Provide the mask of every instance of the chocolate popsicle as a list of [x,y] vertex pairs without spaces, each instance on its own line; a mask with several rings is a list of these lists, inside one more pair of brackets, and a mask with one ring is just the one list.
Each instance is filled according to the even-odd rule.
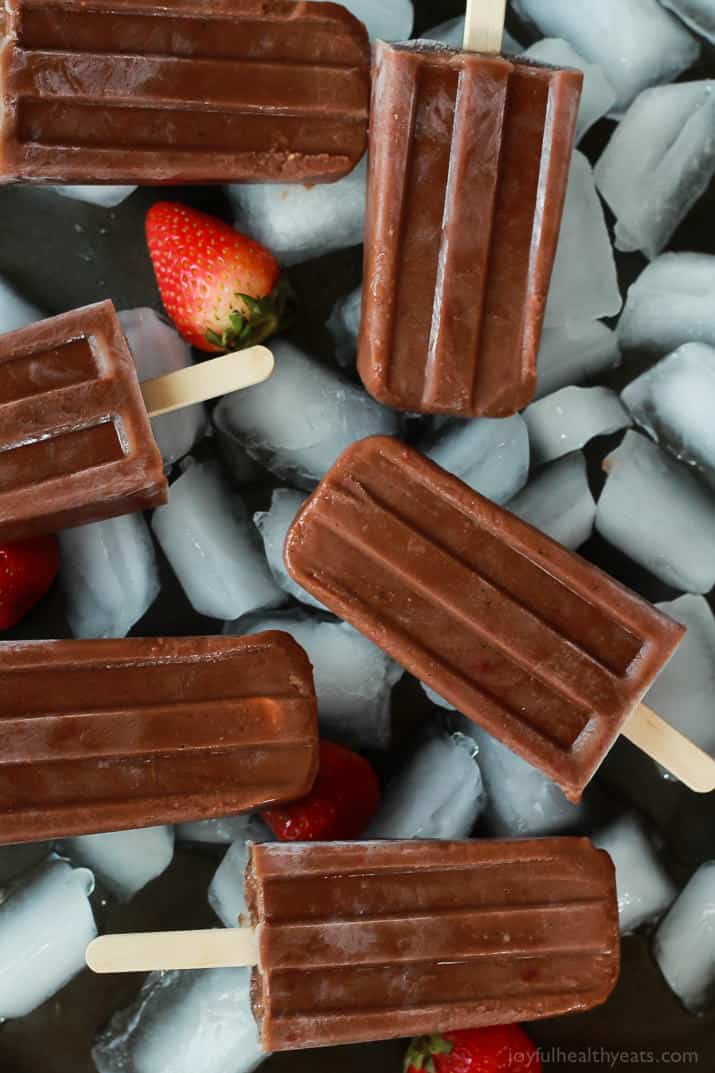
[[356,443],[342,455],[295,519],[286,539],[285,558],[290,575],[321,602],[350,623],[448,701],[559,784],[572,800],[577,800],[638,703],[683,637],[684,628],[570,551],[479,494],[395,438],[375,437]]
[[374,56],[362,314],[357,366],[367,390],[380,402],[400,410],[468,416],[507,416],[523,408],[535,394],[537,353],[562,214],[582,82],[582,72],[541,67],[527,61],[459,50],[425,40],[400,44],[376,43]]
[[303,650],[287,634],[272,632],[245,638],[218,637],[0,643],[0,694],[4,698],[0,718],[0,841],[13,843],[210,818],[253,810],[270,803],[290,801],[305,795],[312,786],[318,763],[317,709],[310,664]]
[[366,28],[340,5],[288,0],[181,0],[158,3],[145,0],[6,0],[0,20],[3,111],[0,156],[0,181],[133,184],[255,182],[322,182],[336,180],[350,172],[364,154],[367,136],[370,49]]
[[265,347],[255,347],[196,365],[139,385],[133,360],[112,302],[104,301],[0,336],[0,542],[12,541],[163,505],[167,499],[167,482],[148,418],[266,380],[273,368],[273,357]]
[[91,943],[86,957],[91,968],[103,972],[217,965],[254,964],[253,1005],[263,1049],[273,1051],[352,1043],[478,1027],[586,1010],[607,1000],[619,973],[619,937],[614,871],[610,858],[584,838],[554,838],[505,842],[402,841],[252,845],[246,877],[246,897],[254,927],[208,932],[103,937]]

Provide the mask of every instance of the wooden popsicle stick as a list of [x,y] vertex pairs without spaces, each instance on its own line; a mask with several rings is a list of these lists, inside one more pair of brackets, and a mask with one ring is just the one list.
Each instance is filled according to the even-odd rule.
[[506,0],[467,0],[463,46],[465,51],[469,51],[493,54],[500,54],[502,47],[505,18]]
[[257,964],[258,958],[255,930],[249,927],[158,933],[113,934],[97,937],[87,946],[86,963],[94,973],[116,973],[179,969],[198,969],[249,966]]
[[645,705],[640,704],[621,730],[623,735],[692,790],[699,793],[708,793],[715,790],[715,759],[700,748]]
[[264,346],[255,346],[245,350],[222,355],[211,360],[143,382],[140,386],[149,417],[155,417],[181,409],[196,403],[203,402],[261,383],[270,377],[274,369],[274,359],[272,353]]

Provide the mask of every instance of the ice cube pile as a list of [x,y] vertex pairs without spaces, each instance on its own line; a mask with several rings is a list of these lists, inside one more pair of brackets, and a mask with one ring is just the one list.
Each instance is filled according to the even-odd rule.
[[[60,533],[63,622],[53,630],[81,638],[284,630],[303,646],[314,666],[321,734],[369,756],[380,773],[383,798],[365,834],[377,838],[528,837],[572,832],[591,835],[615,860],[621,932],[650,947],[653,966],[691,1017],[712,1013],[715,996],[715,802],[694,800],[647,759],[648,802],[632,784],[629,745],[619,742],[581,805],[571,804],[553,782],[403,672],[393,660],[326,609],[289,576],[282,556],[286,531],[307,496],[347,445],[373,433],[402,437],[473,488],[630,585],[688,628],[686,640],[644,700],[715,757],[715,246],[712,215],[715,166],[715,4],[708,0],[513,0],[505,50],[536,62],[582,68],[585,86],[539,360],[537,398],[521,414],[503,419],[449,420],[398,414],[374,401],[360,385],[354,366],[361,311],[360,250],[364,232],[367,162],[332,186],[234,185],[225,188],[224,215],[275,252],[296,287],[300,305],[295,329],[272,342],[277,373],[263,385],[153,422],[170,483],[169,502],[149,516],[130,515]],[[74,837],[38,847],[0,847],[0,1020],[25,1018],[51,999],[65,1016],[69,982],[82,971],[86,941],[132,914],[132,930],[140,930],[155,890],[172,891],[188,867],[206,877],[197,917],[234,928],[246,910],[241,881],[249,843],[275,837],[258,815]],[[92,1058],[98,1073],[246,1073],[262,1063],[244,969],[151,973],[129,1003],[125,997],[96,1035]],[[141,379],[186,367],[199,358],[160,314],[156,295],[148,293],[120,315]],[[399,40],[412,32],[453,46],[462,42],[462,17],[428,28],[425,4],[408,0],[348,0],[374,39]],[[45,314],[13,279],[0,279],[0,332],[14,330]],[[56,193],[92,204],[92,214],[130,211],[134,187],[63,187]],[[699,839],[677,837],[686,821],[709,832]],[[44,636],[35,616],[29,636]]]

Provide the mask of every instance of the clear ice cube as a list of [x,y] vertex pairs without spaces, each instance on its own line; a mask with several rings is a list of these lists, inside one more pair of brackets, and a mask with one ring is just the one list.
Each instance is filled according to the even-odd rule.
[[589,539],[593,531],[596,512],[596,505],[588,483],[585,459],[581,451],[574,451],[539,469],[521,492],[507,504],[507,509],[563,545],[573,550],[577,549]]
[[281,262],[287,266],[313,259],[333,251],[359,245],[363,242],[367,176],[367,160],[365,156],[350,174],[336,182],[327,184],[240,184],[228,186],[227,190],[235,211],[235,226],[270,249]]
[[527,407],[523,415],[528,429],[533,462],[536,466],[547,463],[584,446],[595,437],[614,433],[632,424],[628,413],[614,392],[604,387],[583,388],[579,387],[567,387],[534,402]]
[[216,410],[219,419],[251,456],[277,476],[299,487],[310,489],[320,480],[345,448],[355,441],[374,434],[396,435],[400,424],[397,414],[373,401],[362,388],[346,380],[336,371],[324,365],[284,338],[271,341],[276,361],[276,370],[268,382],[222,398]]
[[147,977],[134,1003],[129,1007],[115,1013],[108,1026],[98,1036],[92,1055],[98,1073],[250,1073],[267,1057],[260,1047],[250,1004],[250,971],[244,968],[156,972]]
[[568,832],[579,827],[584,817],[584,804],[575,805],[568,801],[561,789],[540,771],[521,758],[483,729],[465,719],[463,728],[476,742],[479,748],[478,759],[487,795],[485,819],[488,832],[492,837],[534,837]]
[[150,608],[160,591],[160,580],[154,547],[149,529],[141,513],[118,517],[63,531],[58,534],[61,554],[60,580],[65,596],[65,614],[74,636],[81,638],[119,638],[125,636]]
[[119,902],[128,902],[140,890],[168,868],[174,857],[174,829],[165,825],[147,828],[86,835],[65,839],[59,845],[59,851],[73,863],[90,868],[99,883]]
[[597,187],[616,217],[615,244],[617,249],[627,252],[640,250],[650,259],[656,257],[668,243],[677,227],[708,187],[715,173],[715,79],[657,87],[643,92],[634,102],[613,134],[595,169]]
[[303,493],[287,488],[276,488],[273,493],[269,511],[254,513],[254,522],[263,540],[266,558],[276,584],[288,595],[307,605],[323,610],[325,606],[291,578],[286,567],[283,553],[287,533],[299,510],[307,498]]
[[655,958],[667,982],[686,1008],[693,1013],[704,1012],[715,1001],[715,860],[701,865],[689,881],[656,931],[653,948]]
[[629,289],[623,313],[618,324],[618,333],[621,346],[625,351],[636,350],[659,356],[667,355],[685,342],[699,342],[715,346],[715,256],[697,253],[680,252],[663,254],[650,263]]
[[270,837],[270,830],[257,815],[245,814],[184,823],[175,826],[176,838],[180,841],[197,844],[228,845],[237,840],[267,841]]
[[715,496],[705,488],[691,471],[641,434],[629,430],[622,444],[603,462],[608,478],[597,505],[596,528],[603,537],[667,584],[676,589],[697,593],[709,592],[715,583]]
[[386,41],[399,41],[411,37],[414,20],[414,12],[412,0],[391,0],[387,3],[382,0],[345,0],[344,5],[348,10],[364,23],[372,40],[379,39]]
[[447,422],[424,448],[425,454],[440,466],[459,478],[476,491],[495,502],[502,504],[519,492],[524,486],[528,477],[530,457],[529,436],[524,420],[519,414],[508,418],[498,419],[482,418]]
[[620,364],[621,357],[617,334],[598,320],[581,320],[555,325],[545,325],[538,357],[536,398],[540,398],[572,384],[578,384],[595,377]]
[[78,200],[104,208],[113,208],[119,205],[133,194],[137,187],[129,185],[58,185],[45,188],[52,190],[59,195],[74,200]]
[[580,55],[601,67],[617,94],[614,113],[621,114],[642,90],[650,86],[671,81],[697,61],[700,53],[700,43],[678,20],[654,0],[597,0],[513,0],[513,9],[523,18],[537,27],[543,35],[566,39]]
[[594,844],[609,854],[615,866],[620,930],[622,934],[629,934],[645,924],[654,922],[663,915],[676,897],[677,889],[658,857],[643,824],[635,813],[627,813],[601,831],[596,833],[593,838]]
[[335,358],[339,365],[346,368],[355,365],[361,318],[362,286],[358,286],[351,292],[337,301],[327,323],[327,327],[333,339],[335,347]]
[[43,314],[36,306],[24,299],[12,284],[6,280],[0,278],[0,333],[4,333],[25,327],[43,318]]
[[704,344],[690,343],[684,345],[629,384],[620,397],[638,424],[653,436],[660,444],[677,458],[698,468],[715,486],[715,348]]
[[687,632],[679,647],[664,668],[645,697],[645,703],[707,752],[715,757],[715,720],[712,700],[715,695],[715,618],[707,602],[702,596],[687,594],[671,601],[658,604],[658,608],[687,627]]
[[662,4],[676,15],[691,29],[715,45],[715,0],[661,0]]
[[154,511],[152,526],[161,546],[190,602],[197,612],[212,618],[232,619],[256,610],[280,605],[285,597],[273,580],[264,557],[260,538],[239,496],[224,479],[217,463],[192,464],[170,487],[168,504]]
[[[230,845],[214,875],[208,890],[208,900],[215,913],[226,927],[237,927],[248,919],[248,910],[245,897],[244,878],[249,856],[249,838],[244,837],[236,840]],[[272,832],[262,824],[266,834],[262,837],[251,836],[250,841],[264,842],[273,840]]]
[[615,315],[620,311],[622,304],[613,252],[602,206],[596,190],[593,171],[586,157],[575,150],[572,160],[562,221],[545,314],[545,327],[592,320]]
[[387,839],[463,839],[469,836],[485,804],[485,794],[481,775],[476,758],[477,749],[473,740],[460,733],[434,735],[418,747],[411,757],[387,786],[377,813],[364,833],[364,838]]
[[1,891],[0,909],[0,1019],[22,1017],[30,1013],[56,993],[85,967],[86,946],[98,934],[89,899],[95,885],[92,873],[84,868],[74,869],[65,861],[53,857]]

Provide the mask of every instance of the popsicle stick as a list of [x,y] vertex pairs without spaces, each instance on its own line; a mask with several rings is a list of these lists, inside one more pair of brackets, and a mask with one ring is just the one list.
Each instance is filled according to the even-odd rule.
[[228,928],[197,931],[154,933],[114,934],[97,937],[88,945],[86,953],[86,963],[93,972],[101,974],[180,969],[195,969],[252,966],[258,962],[256,935],[252,928]]
[[640,704],[621,731],[623,735],[692,790],[699,793],[708,793],[715,790],[715,760],[648,707]]
[[506,0],[467,0],[463,46],[465,51],[471,51],[484,53],[499,54],[502,48],[505,18]]
[[206,401],[261,383],[270,377],[274,368],[273,354],[264,346],[256,346],[244,350],[223,355],[216,358],[142,383],[141,388],[145,404],[150,417],[155,417],[184,408],[193,404]]

